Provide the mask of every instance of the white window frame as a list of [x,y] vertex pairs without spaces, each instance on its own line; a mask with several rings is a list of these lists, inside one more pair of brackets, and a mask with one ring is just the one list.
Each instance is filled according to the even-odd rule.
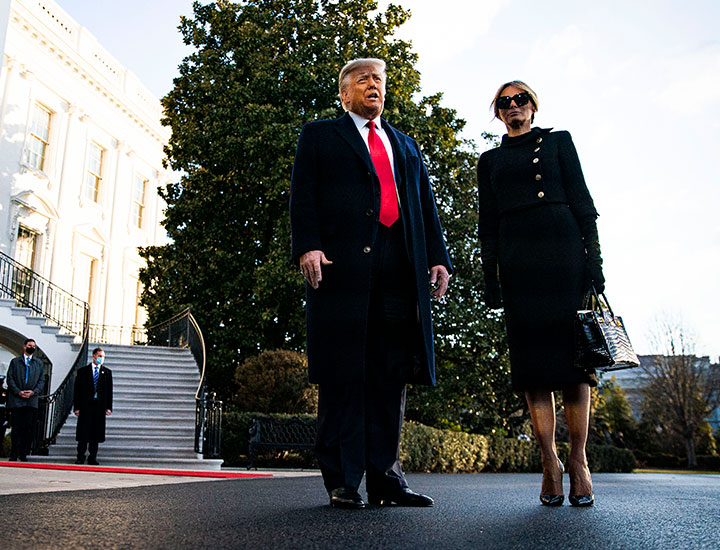
[[[131,213],[131,227],[142,229],[144,222],[144,217],[146,210],[146,198],[148,179],[139,174],[135,174],[133,182],[132,192]],[[140,193],[138,193],[138,186],[142,185]]]
[[[50,146],[50,138],[52,123],[53,111],[41,103],[37,102],[33,102],[31,115],[29,120],[28,135],[25,150],[25,164],[32,169],[41,172],[46,172],[48,157],[48,150]],[[43,136],[36,132],[37,127],[35,125],[39,113],[43,113],[43,122],[46,115],[47,124],[45,128],[45,135]],[[40,151],[36,151],[35,147],[39,147]]]
[[[100,201],[103,176],[104,163],[106,154],[106,150],[99,144],[92,140],[88,146],[88,151],[85,175],[85,180],[83,184],[83,197],[88,200],[95,203],[99,203]],[[93,166],[95,159],[93,152],[99,151],[99,158],[96,166]]]

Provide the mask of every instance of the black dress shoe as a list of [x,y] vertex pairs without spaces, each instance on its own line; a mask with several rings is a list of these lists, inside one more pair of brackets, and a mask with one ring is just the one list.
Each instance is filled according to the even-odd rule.
[[408,488],[403,488],[396,492],[390,494],[380,495],[373,494],[368,496],[369,503],[374,505],[387,506],[396,505],[410,507],[430,507],[434,505],[434,501],[431,497],[413,491]]
[[334,508],[353,509],[361,509],[366,507],[365,503],[360,496],[356,489],[348,488],[336,488],[330,492],[330,506]]
[[18,460],[17,457],[10,457],[9,460],[10,462],[14,462]]
[[21,456],[20,458],[19,456],[19,461],[23,462],[27,462],[28,461],[27,456]]
[[85,460],[85,457],[78,457],[75,462],[75,464],[84,464]]
[[586,507],[593,506],[594,502],[594,495],[571,495],[569,498],[571,505],[577,507]]
[[99,463],[96,459],[92,458],[89,458],[87,462],[88,465],[99,465]]

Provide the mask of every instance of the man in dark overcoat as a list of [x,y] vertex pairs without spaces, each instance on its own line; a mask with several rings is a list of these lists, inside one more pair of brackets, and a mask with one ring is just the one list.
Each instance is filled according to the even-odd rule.
[[418,144],[382,119],[386,77],[384,60],[357,59],[347,64],[340,72],[339,87],[342,104],[347,113],[338,119],[306,123],[298,142],[292,178],[290,206],[293,261],[298,264],[306,280],[307,346],[310,382],[319,384],[318,425],[316,452],[332,507],[363,508],[365,504],[358,491],[364,472],[369,503],[430,507],[433,499],[409,490],[399,460],[399,442],[404,411],[406,383],[435,384],[434,359],[430,296],[441,298],[446,291],[451,267],[429,179]]
[[33,432],[37,418],[38,402],[38,397],[45,385],[45,379],[43,362],[35,356],[36,348],[36,342],[32,339],[26,339],[24,343],[24,353],[12,359],[8,367],[7,376],[7,407],[10,411],[12,428],[11,435],[11,448],[10,461],[26,461],[31,448]]
[[105,356],[104,349],[97,347],[93,351],[91,364],[78,369],[75,380],[74,389],[74,412],[77,417],[76,439],[78,443],[76,464],[83,464],[85,460],[85,454],[89,447],[88,464],[98,466],[97,455],[99,444],[105,441],[106,417],[111,415],[113,394],[112,373],[104,364]]

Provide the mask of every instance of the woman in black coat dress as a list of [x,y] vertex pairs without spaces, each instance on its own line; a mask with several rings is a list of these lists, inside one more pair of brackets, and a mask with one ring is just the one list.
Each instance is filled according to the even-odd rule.
[[570,479],[570,502],[576,506],[587,506],[595,502],[585,449],[588,431],[590,404],[590,387],[597,384],[596,378],[576,368],[574,362],[574,317],[590,284],[602,293],[604,284],[596,223],[597,213],[585,183],[576,151],[569,133],[531,127],[538,104],[536,94],[523,82],[515,81],[501,85],[492,103],[496,116],[507,126],[500,147],[485,152],[480,158],[477,169],[479,194],[479,229],[487,306],[494,308],[504,307],[510,354],[513,389],[525,393],[536,438],[542,450],[543,478],[540,500],[544,505],[557,506],[563,503],[562,475],[564,468],[558,457],[555,442],[555,405],[553,391],[562,390],[571,447],[568,467]]

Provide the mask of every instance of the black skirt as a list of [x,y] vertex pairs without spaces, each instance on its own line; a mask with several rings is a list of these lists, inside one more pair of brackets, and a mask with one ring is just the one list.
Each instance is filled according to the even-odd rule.
[[511,363],[513,389],[518,392],[535,389],[560,390],[569,385],[586,382],[593,386],[597,385],[597,378],[582,372],[574,367],[574,321],[576,312],[582,303],[584,288],[585,250],[577,223],[568,206],[563,204],[548,204],[505,214],[500,218],[498,247],[500,280],[504,304]]

